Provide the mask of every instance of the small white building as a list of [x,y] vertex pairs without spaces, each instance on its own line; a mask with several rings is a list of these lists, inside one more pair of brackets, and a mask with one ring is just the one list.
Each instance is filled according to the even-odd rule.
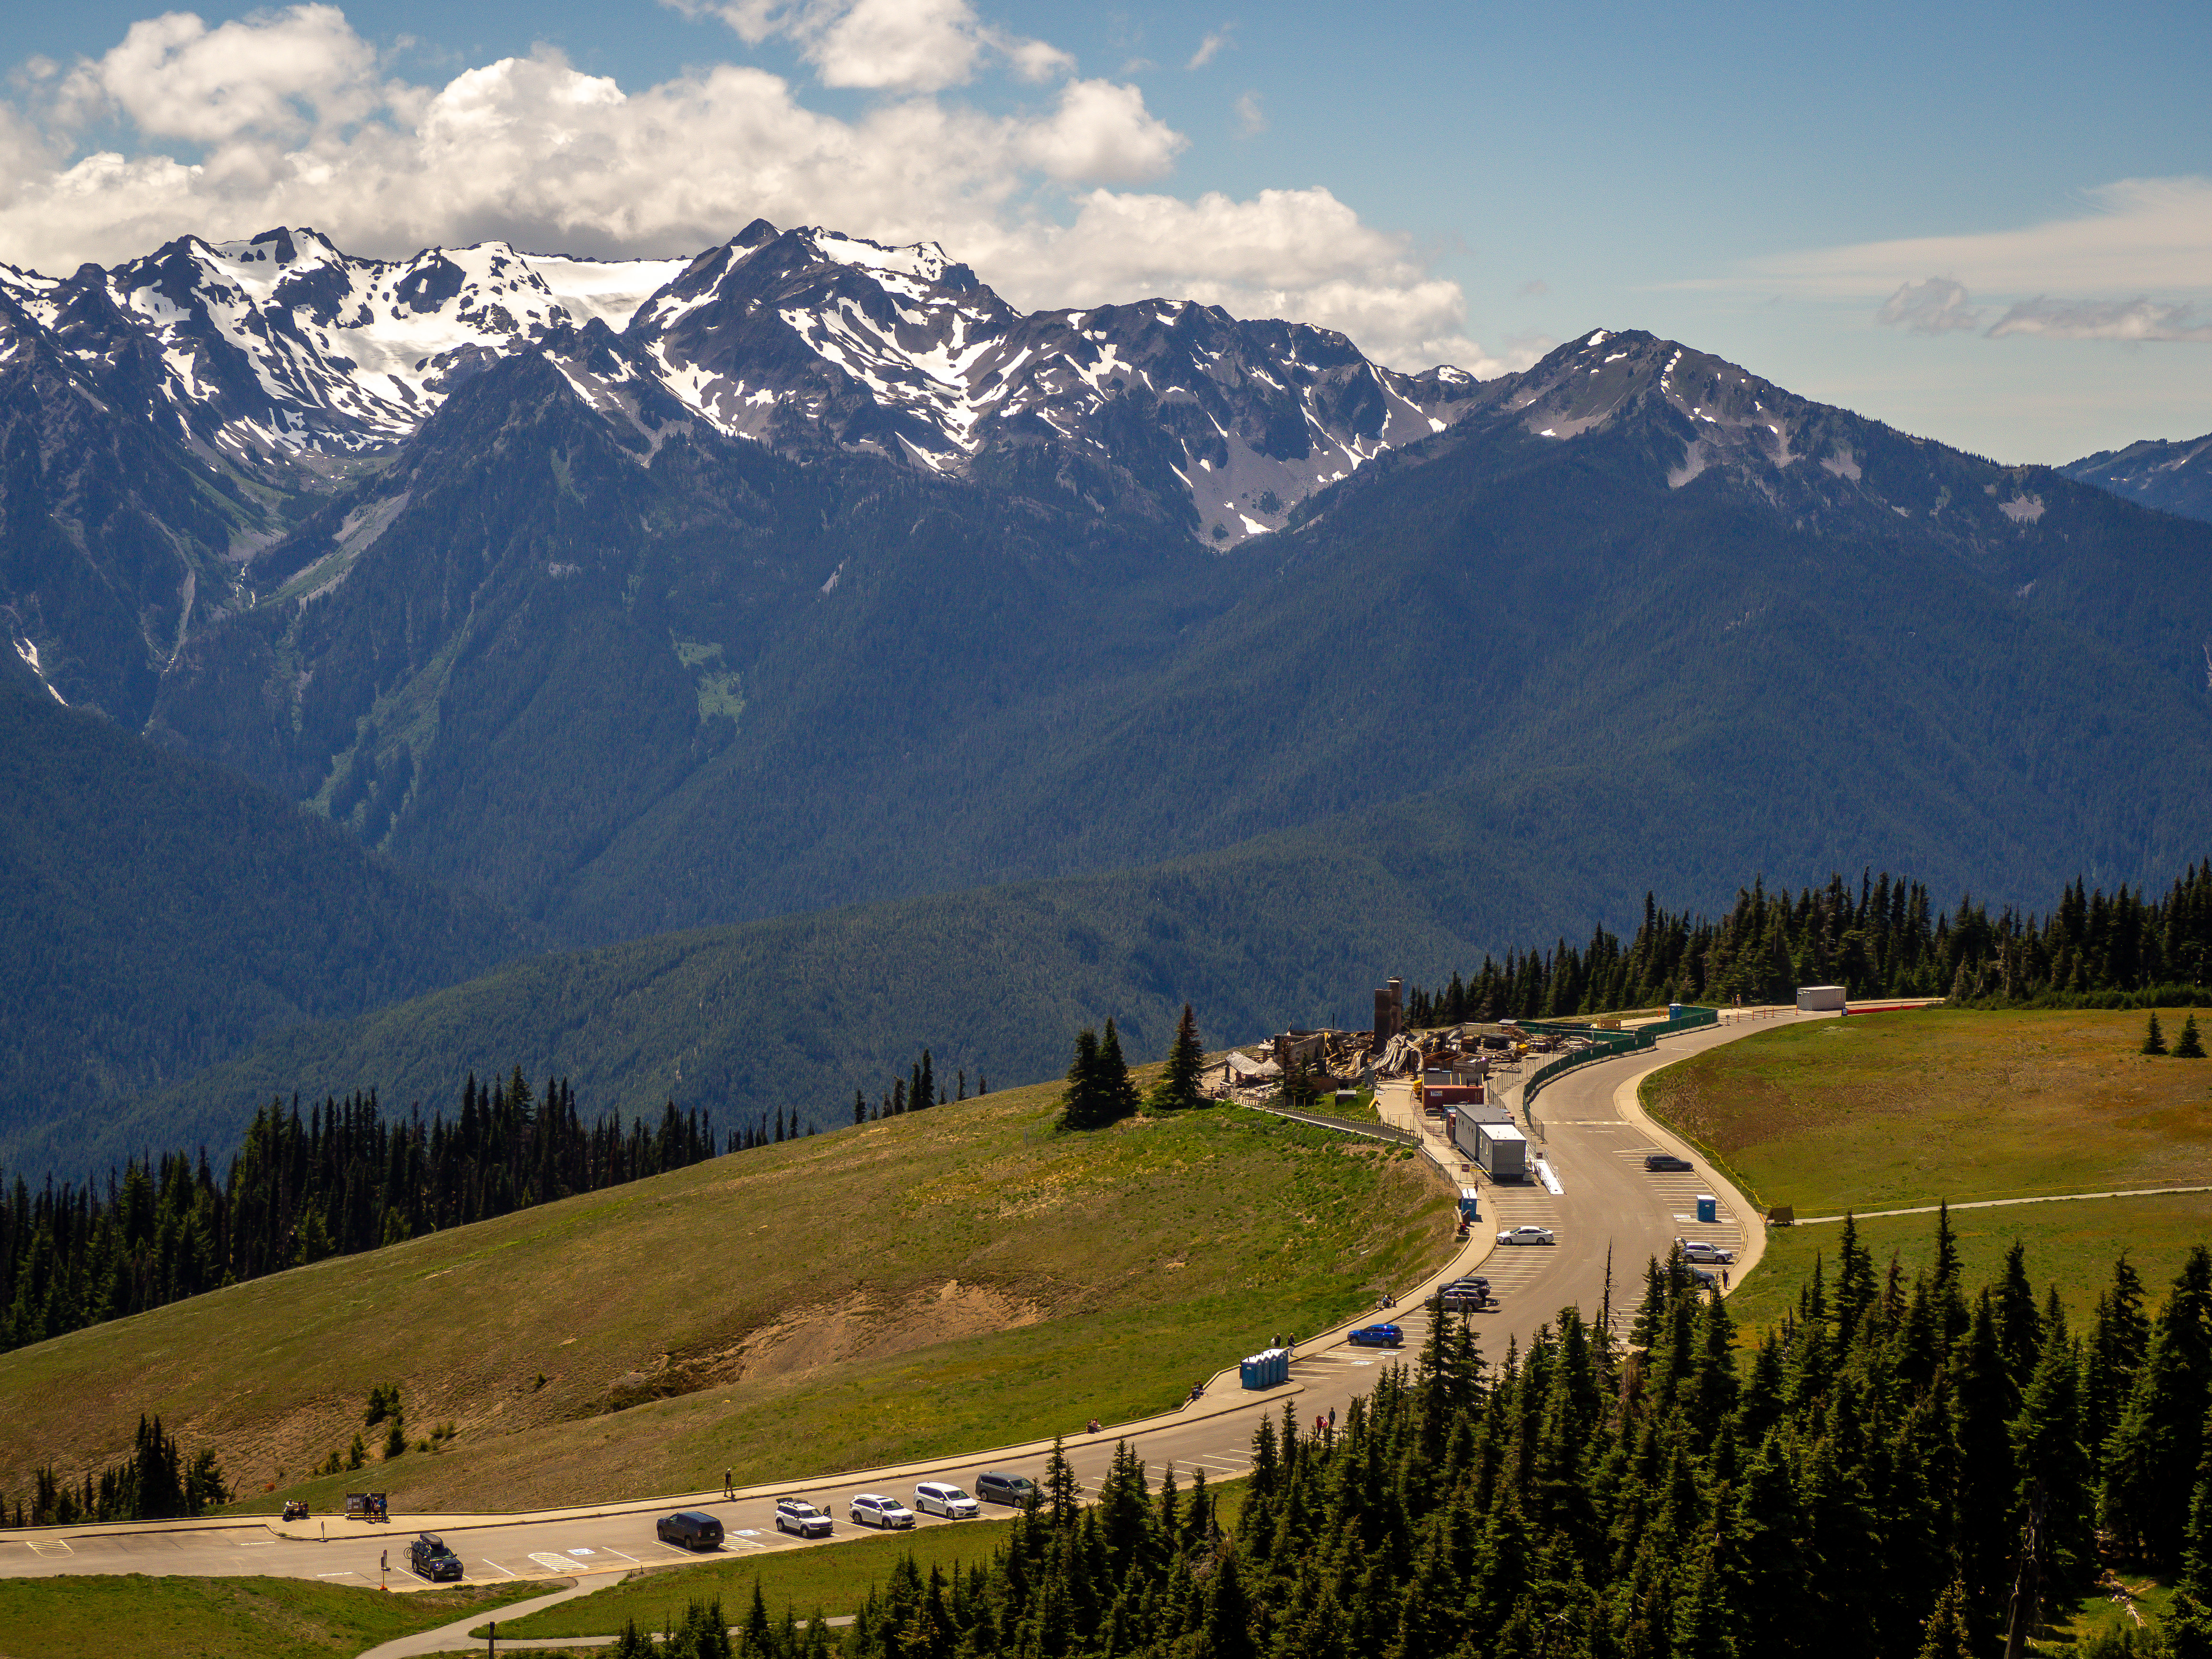
[[1802,1012],[1843,1012],[1846,1006],[1846,990],[1841,986],[1810,986],[1798,988],[1796,994],[1796,1008]]

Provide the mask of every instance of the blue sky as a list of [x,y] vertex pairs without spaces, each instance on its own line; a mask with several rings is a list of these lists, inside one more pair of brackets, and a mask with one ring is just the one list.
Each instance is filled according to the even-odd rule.
[[760,215],[899,240],[931,236],[1024,306],[1188,293],[1246,314],[1289,314],[1336,326],[1401,367],[1447,358],[1493,374],[1589,327],[1647,328],[1720,353],[1793,389],[2005,460],[2060,460],[2138,438],[2212,431],[2212,35],[2198,7],[1469,5],[1059,6],[1012,0],[618,0],[603,4],[205,6],[183,15],[112,0],[82,0],[0,24],[0,259],[48,270],[128,256],[188,230],[218,238],[304,221],[368,253],[486,236],[597,254],[690,252]]

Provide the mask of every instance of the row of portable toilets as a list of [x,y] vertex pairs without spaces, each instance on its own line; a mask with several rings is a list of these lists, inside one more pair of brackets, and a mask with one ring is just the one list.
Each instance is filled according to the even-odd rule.
[[1273,1347],[1240,1361],[1240,1372],[1243,1387],[1249,1390],[1264,1389],[1285,1384],[1289,1381],[1291,1354],[1287,1348]]

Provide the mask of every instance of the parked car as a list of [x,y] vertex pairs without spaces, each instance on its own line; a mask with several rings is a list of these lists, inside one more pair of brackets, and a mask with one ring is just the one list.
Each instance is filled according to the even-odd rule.
[[850,1507],[851,1520],[857,1524],[872,1525],[884,1529],[909,1528],[915,1525],[915,1514],[895,1498],[876,1494],[861,1494],[852,1498]]
[[1693,1282],[1701,1288],[1717,1291],[1719,1287],[1718,1275],[1711,1269],[1693,1266],[1687,1269]]
[[1022,1506],[1036,1489],[1035,1483],[1024,1477],[997,1471],[988,1471],[979,1474],[974,1482],[975,1496],[981,1500],[1018,1507]]
[[775,1521],[777,1531],[805,1537],[830,1535],[832,1529],[831,1517],[805,1499],[788,1497],[777,1502]]
[[656,1524],[656,1534],[659,1541],[696,1551],[716,1549],[724,1540],[724,1528],[720,1519],[702,1510],[677,1512],[660,1518]]
[[940,1482],[924,1482],[915,1485],[914,1509],[920,1513],[933,1513],[947,1519],[975,1518],[981,1510],[975,1498],[957,1485]]
[[1401,1327],[1390,1323],[1380,1323],[1352,1331],[1346,1340],[1351,1346],[1359,1346],[1397,1348],[1402,1346],[1404,1339]]
[[1532,1224],[1519,1226],[1497,1234],[1497,1243],[1500,1245],[1552,1245],[1557,1242],[1551,1230]]
[[430,1582],[458,1581],[464,1577],[463,1563],[438,1534],[424,1533],[410,1540],[409,1560],[410,1570]]
[[1644,1168],[1650,1172],[1690,1172],[1693,1167],[1690,1161],[1668,1153],[1653,1152],[1644,1158]]
[[1449,1311],[1468,1311],[1480,1310],[1488,1304],[1490,1297],[1490,1287],[1486,1278],[1468,1278],[1442,1286],[1431,1301],[1431,1304]]
[[1702,1264],[1733,1264],[1735,1258],[1733,1251],[1707,1242],[1677,1239],[1677,1243],[1685,1261]]

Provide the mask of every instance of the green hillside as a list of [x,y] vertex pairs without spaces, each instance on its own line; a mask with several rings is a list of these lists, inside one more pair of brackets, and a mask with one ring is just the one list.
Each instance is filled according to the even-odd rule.
[[481,901],[457,896],[364,849],[350,836],[211,764],[167,753],[96,716],[59,707],[41,687],[0,683],[0,921],[10,942],[0,975],[0,1165],[37,1170],[51,1158],[76,1176],[107,1166],[111,1147],[96,1145],[106,1102],[141,1094],[229,1058],[264,1032],[301,1020],[349,1016],[479,972],[520,946],[515,927]]
[[710,1109],[726,1125],[787,1109],[829,1127],[848,1121],[855,1088],[874,1093],[930,1048],[938,1077],[1022,1083],[1063,1073],[1075,1030],[1115,1017],[1133,1060],[1160,1058],[1187,1000],[1212,1043],[1248,1041],[1288,1024],[1353,1022],[1370,988],[1394,972],[1440,978],[1480,948],[1464,933],[1474,887],[1529,927],[1570,896],[1501,868],[1455,839],[1407,849],[1413,868],[1315,836],[1286,836],[1146,871],[1029,884],[688,933],[511,963],[477,980],[356,1018],[272,1032],[245,1054],[121,1114],[95,1144],[120,1149],[201,1139],[226,1146],[267,1097],[376,1088],[387,1104],[451,1105],[465,1073],[568,1077],[586,1112],[657,1113],[665,1100]]
[[0,1356],[0,1492],[13,1500],[44,1462],[72,1475],[113,1460],[145,1411],[191,1445],[216,1447],[231,1483],[262,1509],[292,1493],[326,1502],[361,1475],[307,1475],[360,1431],[369,1384],[396,1383],[413,1438],[452,1422],[452,1439],[375,1466],[396,1511],[497,1509],[711,1487],[728,1466],[750,1481],[1052,1435],[1092,1414],[1113,1421],[1164,1409],[1276,1329],[1315,1330],[1426,1270],[1450,1249],[1450,1194],[1409,1153],[1231,1108],[1071,1135],[1053,1127],[1056,1089],[1041,1085],[743,1152],[649,1180],[274,1275]]

